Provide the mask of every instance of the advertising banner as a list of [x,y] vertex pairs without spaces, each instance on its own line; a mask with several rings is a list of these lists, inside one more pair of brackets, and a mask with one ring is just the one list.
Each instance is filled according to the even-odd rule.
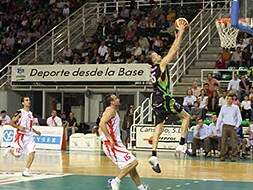
[[75,133],[77,134],[72,134],[70,137],[69,149],[72,150],[86,150],[90,151],[97,150],[101,150],[101,142],[99,138],[99,137],[96,136],[96,134],[88,134],[84,135],[83,133]]
[[[172,126],[174,127],[165,127],[164,130],[159,139],[158,148],[159,149],[168,149],[174,150],[178,144],[180,140],[181,134],[181,128],[177,126]],[[145,149],[152,149],[152,140],[155,128],[156,127],[146,126],[137,126],[136,129],[136,148]]]
[[[44,149],[61,150],[62,141],[63,131],[63,127],[58,127],[38,126],[33,126],[34,129],[39,131],[41,132],[41,136],[34,134],[34,139],[36,146],[37,149]],[[1,147],[13,146],[16,133],[16,129],[9,125],[4,125],[2,129],[2,138]]]
[[124,81],[128,82],[134,81],[138,82],[150,81],[150,66],[147,64],[108,64],[94,65],[48,65],[47,66],[43,65],[20,65],[12,66],[12,73],[11,78],[12,82],[73,82],[78,82],[82,81],[93,82],[101,82],[105,81],[107,82]]

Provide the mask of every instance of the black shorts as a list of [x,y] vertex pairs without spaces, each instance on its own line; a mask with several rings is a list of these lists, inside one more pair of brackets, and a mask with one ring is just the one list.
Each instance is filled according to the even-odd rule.
[[156,125],[165,121],[165,120],[169,114],[176,114],[180,113],[183,109],[183,107],[179,104],[177,103],[175,99],[174,99],[169,96],[165,96],[161,94],[156,95],[158,94],[153,93],[152,96],[152,106],[154,114],[154,124]]

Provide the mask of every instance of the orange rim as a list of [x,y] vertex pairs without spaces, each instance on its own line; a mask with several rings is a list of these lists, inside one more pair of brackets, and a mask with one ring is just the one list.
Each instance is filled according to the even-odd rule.
[[231,20],[231,18],[218,18],[218,20],[217,18],[215,22],[224,23],[225,24],[229,24]]
[[[215,22],[227,24],[231,23],[231,18],[218,18],[218,20],[217,18]],[[238,20],[242,23],[247,23],[246,19],[240,19]]]

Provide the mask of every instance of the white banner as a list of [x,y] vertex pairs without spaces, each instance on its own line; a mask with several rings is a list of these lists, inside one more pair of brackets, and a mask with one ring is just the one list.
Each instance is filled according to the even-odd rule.
[[[159,139],[158,148],[159,149],[175,149],[179,142],[181,137],[181,128],[179,127],[174,127],[165,127],[164,130]],[[152,140],[155,128],[156,127],[141,126],[137,126],[136,129],[136,148],[147,149],[152,149]]]
[[[34,129],[41,132],[41,136],[34,134],[34,139],[36,146],[37,149],[46,149],[61,150],[62,141],[63,131],[64,128],[62,127],[58,127],[38,126],[33,126]],[[2,131],[2,138],[1,147],[6,147],[10,145],[13,146],[14,141],[16,133],[16,129],[9,125],[4,125]]]
[[70,136],[69,150],[89,150],[87,151],[101,150],[101,142],[99,138],[96,134],[88,134],[84,135],[83,133],[75,133]]
[[27,82],[40,82],[53,81],[51,82],[64,81],[68,82],[71,81],[88,81],[92,82],[93,81],[97,82],[102,81],[110,82],[119,81],[150,81],[150,66],[147,64],[108,64],[94,65],[48,65],[47,66],[43,65],[36,65],[12,66],[12,82],[22,81]]

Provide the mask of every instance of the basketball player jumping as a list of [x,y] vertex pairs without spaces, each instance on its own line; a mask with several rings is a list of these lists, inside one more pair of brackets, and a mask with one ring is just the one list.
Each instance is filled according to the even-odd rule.
[[21,174],[26,177],[31,177],[32,175],[30,172],[30,168],[33,162],[35,154],[35,146],[33,134],[34,133],[38,134],[36,135],[41,135],[41,133],[32,128],[33,120],[33,116],[31,111],[30,110],[30,106],[31,102],[29,97],[23,97],[21,100],[21,104],[23,105],[23,109],[20,109],[16,112],[11,121],[11,126],[17,129],[17,133],[15,137],[15,141],[14,148],[8,147],[5,151],[4,155],[2,156],[6,157],[8,153],[11,153],[14,157],[19,158],[21,155],[21,151],[24,149],[27,154],[29,155],[28,158],[25,171]]
[[155,172],[160,173],[161,171],[158,161],[157,156],[157,151],[156,153],[159,138],[164,129],[163,124],[169,113],[178,114],[182,120],[181,131],[181,139],[179,145],[176,149],[176,151],[185,153],[186,149],[185,143],[185,139],[190,119],[190,115],[184,110],[180,104],[176,103],[175,99],[170,97],[169,86],[169,75],[168,77],[169,72],[167,66],[173,58],[179,49],[182,41],[183,35],[186,27],[183,23],[179,25],[178,33],[175,34],[176,38],[166,56],[163,58],[155,52],[149,52],[149,62],[152,66],[151,73],[153,88],[152,99],[153,97],[152,105],[154,113],[154,122],[156,126],[153,138],[152,149],[152,157],[150,157],[149,162],[152,166],[152,168]]
[[105,98],[105,103],[107,107],[104,112],[99,125],[100,129],[100,136],[103,141],[103,149],[108,158],[109,158],[120,168],[120,173],[113,179],[108,181],[112,189],[113,190],[119,190],[121,180],[127,175],[129,174],[139,190],[148,190],[141,182],[139,174],[137,172],[136,167],[138,163],[135,157],[126,149],[121,140],[120,135],[120,119],[118,114],[116,110],[120,104],[120,100],[116,95],[112,94],[108,94]]

